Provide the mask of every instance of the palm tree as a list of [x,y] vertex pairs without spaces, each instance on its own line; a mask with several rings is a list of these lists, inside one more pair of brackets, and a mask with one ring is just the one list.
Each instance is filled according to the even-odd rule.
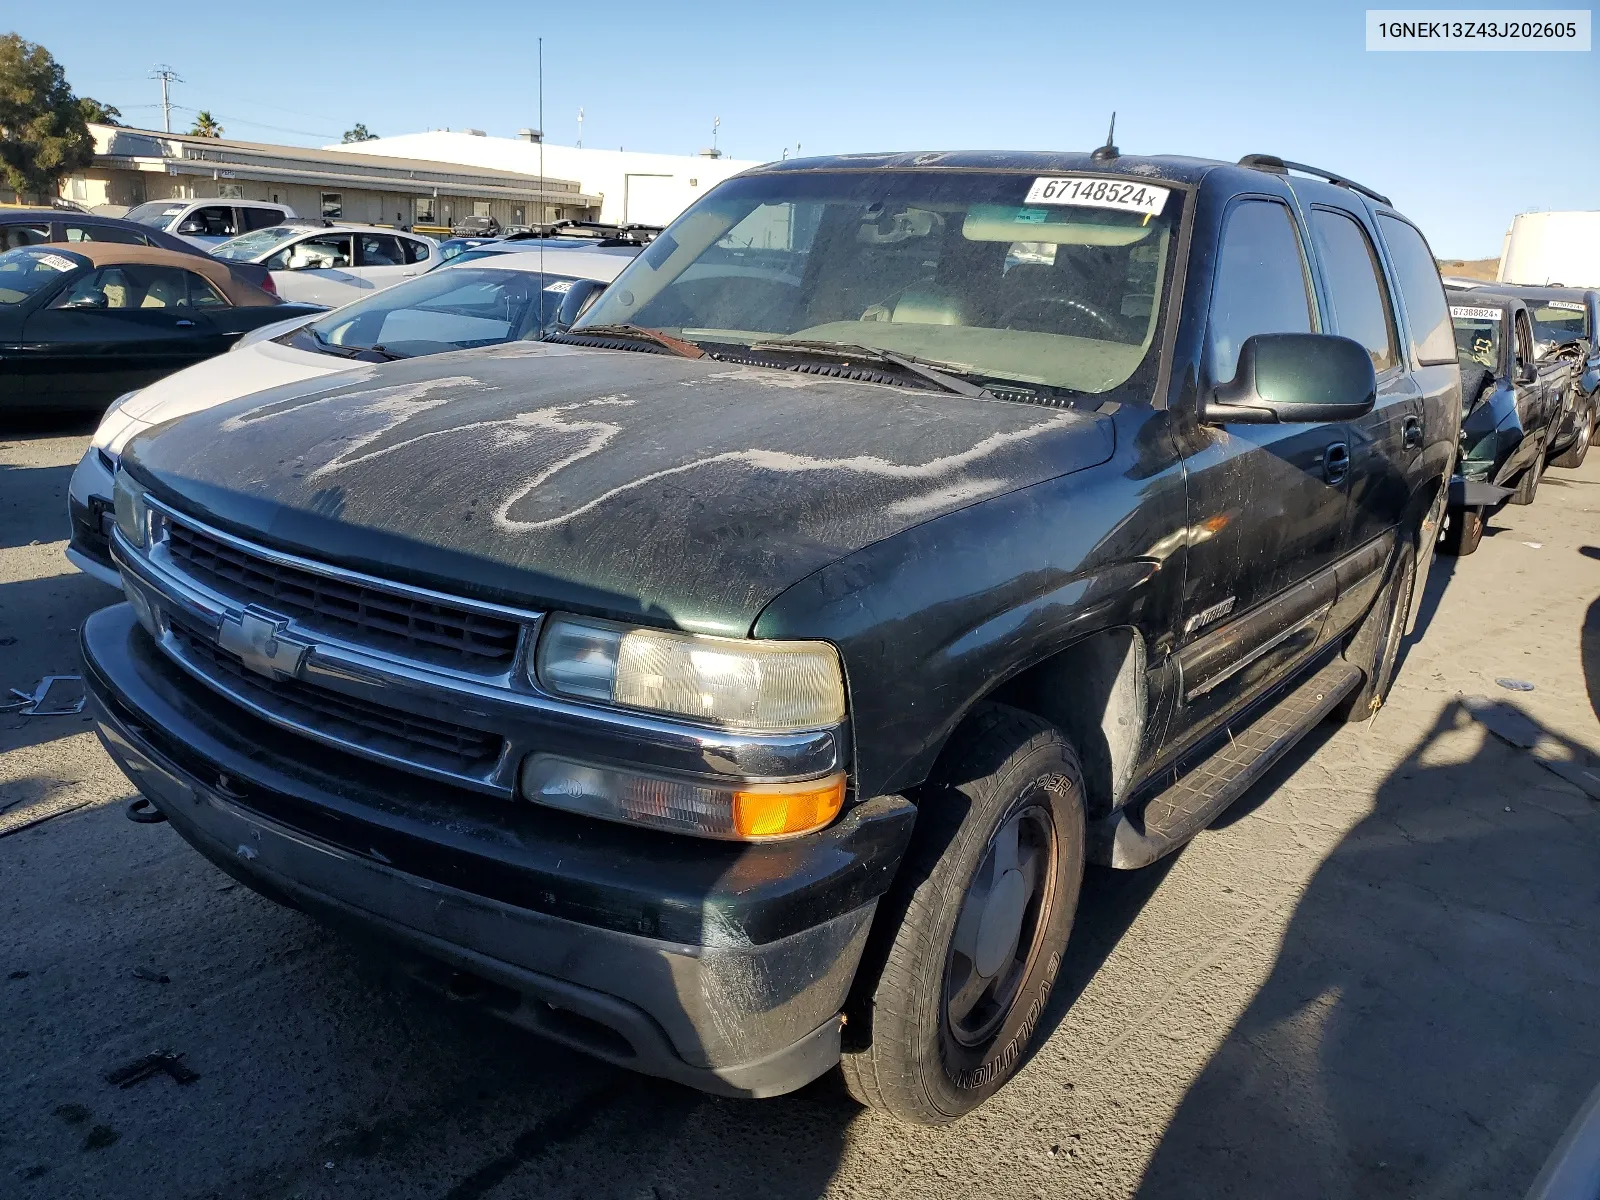
[[225,131],[214,119],[208,111],[203,110],[197,113],[194,126],[190,131],[190,135],[208,138],[220,138]]

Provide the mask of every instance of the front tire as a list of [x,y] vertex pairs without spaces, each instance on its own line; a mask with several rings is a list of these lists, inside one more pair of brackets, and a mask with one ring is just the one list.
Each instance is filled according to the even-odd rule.
[[1508,503],[1518,505],[1531,505],[1534,501],[1538,491],[1546,461],[1544,452],[1542,450],[1525,470],[1519,480],[1517,488],[1508,499]]
[[878,916],[880,969],[860,981],[848,1015],[841,1073],[856,1100],[915,1125],[946,1125],[981,1105],[1009,1079],[1024,1058],[1057,975],[1077,905],[1084,865],[1085,823],[1081,766],[1072,744],[1049,722],[1008,706],[986,703],[957,735],[919,805],[917,832],[896,887],[882,902]]
[[1585,422],[1579,429],[1577,439],[1559,456],[1551,460],[1550,465],[1560,468],[1576,468],[1581,466],[1585,459],[1591,442],[1596,413],[1591,409]]
[[1486,509],[1482,506],[1467,508],[1448,509],[1438,548],[1441,553],[1454,556],[1470,555],[1477,550],[1482,540],[1486,524]]

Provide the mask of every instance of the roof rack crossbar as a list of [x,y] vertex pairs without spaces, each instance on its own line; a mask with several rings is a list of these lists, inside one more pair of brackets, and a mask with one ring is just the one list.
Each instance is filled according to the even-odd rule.
[[1348,188],[1380,203],[1392,206],[1392,201],[1386,196],[1343,176],[1312,166],[1265,154],[1249,154],[1239,160],[1238,165],[1278,174],[1285,174],[1292,171],[1322,179],[1334,185]]

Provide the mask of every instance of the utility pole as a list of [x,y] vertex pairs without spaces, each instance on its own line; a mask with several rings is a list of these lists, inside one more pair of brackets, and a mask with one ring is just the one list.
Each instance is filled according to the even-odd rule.
[[720,116],[716,116],[713,122],[713,136],[712,141],[713,157],[717,157],[718,143],[718,134],[720,127]]
[[165,132],[171,134],[171,113],[172,107],[169,96],[169,85],[174,82],[183,82],[174,69],[165,64],[158,64],[152,71],[150,78],[157,79],[161,82],[163,115]]
[[582,133],[584,118],[584,109],[580,107],[577,118],[578,134],[576,147],[582,149]]

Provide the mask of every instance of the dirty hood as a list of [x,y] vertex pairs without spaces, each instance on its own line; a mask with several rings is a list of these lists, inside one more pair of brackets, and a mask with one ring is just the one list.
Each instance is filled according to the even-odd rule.
[[764,605],[783,589],[845,554],[956,509],[1106,460],[1113,450],[1112,422],[1097,415],[650,354],[519,343],[382,365],[368,371],[291,384],[221,405],[133,439],[123,461],[157,496],[202,519],[282,549],[391,578],[504,602],[631,617],[702,631],[745,634]]

